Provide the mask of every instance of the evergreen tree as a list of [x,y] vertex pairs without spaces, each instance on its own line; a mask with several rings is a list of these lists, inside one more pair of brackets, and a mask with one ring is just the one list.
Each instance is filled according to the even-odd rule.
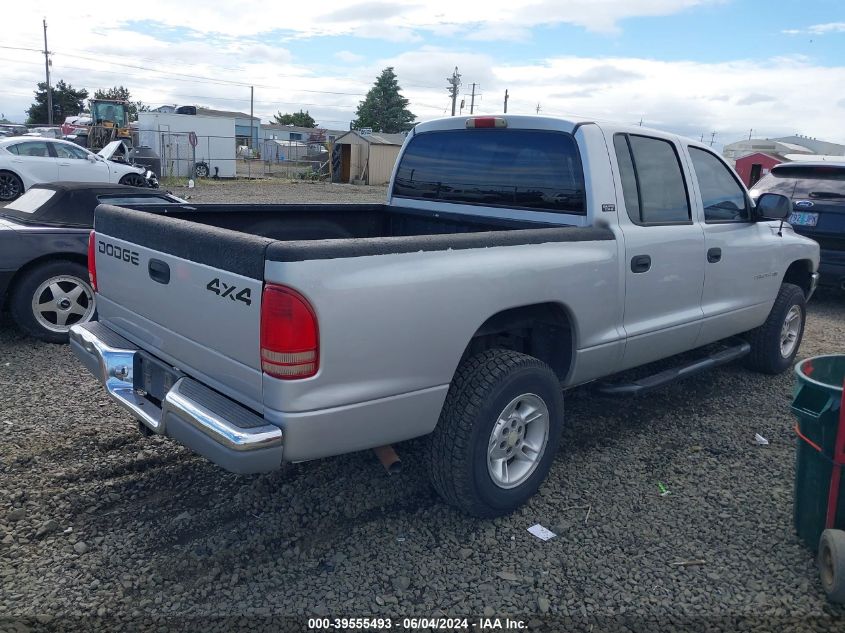
[[309,112],[300,110],[299,112],[290,114],[289,113],[283,114],[279,111],[274,117],[274,123],[281,125],[290,125],[308,128],[316,128],[316,121],[310,116]]
[[356,118],[352,123],[353,129],[372,128],[374,132],[395,133],[409,130],[417,117],[407,109],[409,101],[400,94],[400,87],[392,66],[384,69],[357,109]]
[[[65,117],[77,115],[83,110],[83,102],[89,95],[86,89],[75,90],[70,84],[66,84],[64,80],[60,80],[52,89],[53,123],[60,123],[64,121]],[[46,82],[38,82],[35,94],[35,101],[27,111],[28,118],[26,123],[35,124],[48,124],[47,99],[47,87]]]

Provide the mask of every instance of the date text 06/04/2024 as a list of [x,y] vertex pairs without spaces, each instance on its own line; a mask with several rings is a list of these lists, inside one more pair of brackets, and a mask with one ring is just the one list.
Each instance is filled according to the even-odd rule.
[[365,630],[369,631],[404,630],[411,631],[423,629],[428,630],[469,630],[482,631],[505,630],[523,630],[528,627],[523,620],[509,618],[487,617],[474,619],[466,618],[405,618],[395,621],[390,618],[368,617],[354,617],[350,618],[309,618],[307,625],[309,630]]

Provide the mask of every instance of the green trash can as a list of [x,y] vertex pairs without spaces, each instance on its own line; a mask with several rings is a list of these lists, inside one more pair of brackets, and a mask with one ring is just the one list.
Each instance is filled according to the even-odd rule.
[[[826,526],[830,506],[833,525],[827,527],[845,529],[845,478],[842,474],[842,465],[845,461],[845,415],[842,415],[843,385],[845,378],[845,355],[827,355],[802,360],[795,367],[797,379],[791,408],[799,420],[795,427],[797,435],[795,487],[794,492],[794,522],[797,535],[813,552],[818,549],[820,536]],[[842,481],[837,494],[835,489],[841,477]],[[840,473],[831,480],[835,468]],[[833,496],[830,490],[833,482]]]

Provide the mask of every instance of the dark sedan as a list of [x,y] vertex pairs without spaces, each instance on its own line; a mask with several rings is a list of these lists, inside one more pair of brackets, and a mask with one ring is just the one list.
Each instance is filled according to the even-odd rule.
[[845,289],[845,163],[821,162],[792,162],[777,165],[750,190],[753,197],[769,192],[785,195],[792,200],[793,210],[788,220],[795,231],[818,242],[820,246],[820,284]]
[[10,311],[15,321],[21,329],[40,339],[51,342],[66,342],[69,326],[90,320],[96,314],[95,296],[89,283],[87,268],[87,244],[96,205],[103,203],[127,207],[185,203],[178,198],[164,191],[113,184],[93,185],[89,183],[52,183],[34,185],[24,195],[0,209],[0,306]]

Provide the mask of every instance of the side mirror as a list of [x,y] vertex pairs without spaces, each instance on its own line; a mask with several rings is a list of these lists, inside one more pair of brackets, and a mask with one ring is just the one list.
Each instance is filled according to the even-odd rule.
[[792,205],[791,200],[787,197],[779,194],[769,193],[764,193],[758,198],[756,206],[756,214],[758,219],[765,220],[785,220],[792,211]]
[[92,163],[97,162],[97,155],[93,154],[87,154],[86,158]]

